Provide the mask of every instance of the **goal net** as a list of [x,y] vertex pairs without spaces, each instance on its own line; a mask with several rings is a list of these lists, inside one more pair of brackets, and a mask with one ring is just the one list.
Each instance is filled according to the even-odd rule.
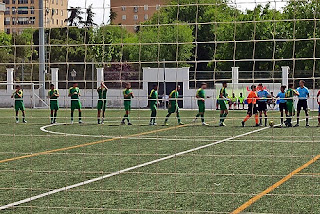
[[303,0],[148,0],[121,1],[117,0],[53,0],[43,1],[44,10],[40,9],[39,0],[5,1],[3,5],[4,26],[0,36],[0,178],[0,209],[12,213],[240,213],[320,213],[318,179],[319,181],[320,134],[320,71],[319,63],[320,7],[319,1]]

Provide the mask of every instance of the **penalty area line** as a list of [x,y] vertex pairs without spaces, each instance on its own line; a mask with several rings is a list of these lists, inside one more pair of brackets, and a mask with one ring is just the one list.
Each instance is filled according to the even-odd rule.
[[82,186],[108,178],[118,175],[123,174],[130,171],[144,167],[177,157],[206,148],[219,144],[238,138],[262,131],[271,128],[269,127],[265,127],[263,128],[257,129],[252,131],[231,137],[221,140],[208,144],[194,148],[177,153],[161,158],[157,159],[134,166],[124,169],[108,174],[95,178],[78,183],[68,186],[53,190],[34,196],[2,206],[1,205],[0,210],[4,210],[16,206],[33,201],[47,196],[53,195],[53,194],[65,191]]

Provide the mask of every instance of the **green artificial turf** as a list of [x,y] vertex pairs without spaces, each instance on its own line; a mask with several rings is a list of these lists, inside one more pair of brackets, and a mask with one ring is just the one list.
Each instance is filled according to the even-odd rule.
[[[234,139],[137,169],[76,188],[41,198],[1,212],[6,213],[229,213],[254,196],[267,188],[320,153],[320,128],[315,127],[317,123],[316,112],[312,112],[311,127],[304,127],[305,122],[301,121],[301,128],[268,128],[259,132]],[[96,110],[83,110],[84,124],[70,124],[69,111],[63,109],[59,111],[58,125],[46,127],[47,130],[55,133],[45,133],[39,129],[49,123],[48,110],[27,110],[27,124],[15,124],[13,109],[0,109],[0,161],[32,154],[36,154],[35,156],[0,163],[0,206],[66,186],[74,184],[184,151],[263,128],[254,126],[253,117],[243,129],[240,122],[247,114],[243,111],[231,111],[226,121],[227,127],[218,127],[219,119],[219,111],[206,111],[206,121],[211,125],[206,127],[191,122],[197,111],[181,111],[181,117],[186,126],[179,127],[173,114],[169,120],[170,126],[162,126],[167,111],[160,110],[158,114],[157,126],[148,126],[150,112],[146,110],[133,110],[131,116],[133,126],[120,126],[123,110],[107,110],[105,125],[96,125]],[[245,212],[260,213],[320,213],[320,162],[315,162],[270,193],[246,209]],[[269,119],[279,123],[279,113],[272,110],[269,114]],[[38,155],[36,153],[81,145],[75,148]],[[82,145],[98,141],[102,142],[92,145]],[[72,136],[66,134],[77,134]]]

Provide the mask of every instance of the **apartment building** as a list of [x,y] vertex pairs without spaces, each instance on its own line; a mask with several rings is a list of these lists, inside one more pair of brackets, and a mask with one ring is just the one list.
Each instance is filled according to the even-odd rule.
[[[23,29],[32,27],[33,28],[38,28],[39,24],[39,0],[3,0],[3,3],[5,3],[4,22],[4,26],[5,32],[10,33],[20,33]],[[51,28],[64,27],[68,24],[64,21],[68,16],[67,7],[68,9],[68,0],[42,0],[44,5],[44,26],[47,28]]]
[[134,32],[138,29],[137,26],[142,22],[146,21],[150,19],[154,13],[160,9],[161,5],[164,5],[170,1],[168,0],[111,0],[111,6],[112,12],[116,13],[116,17],[112,22],[112,24],[118,25],[122,25],[128,29],[129,31]]

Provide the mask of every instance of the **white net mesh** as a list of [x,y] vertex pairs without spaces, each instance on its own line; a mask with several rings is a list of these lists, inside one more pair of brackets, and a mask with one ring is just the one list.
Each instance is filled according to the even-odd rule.
[[[320,155],[318,122],[320,70],[319,65],[319,33],[320,9],[318,1],[245,1],[195,0],[103,1],[85,0],[81,1],[51,0],[44,1],[45,65],[45,84],[41,81],[39,30],[39,0],[4,0],[4,32],[0,32],[0,124],[1,128],[0,175],[0,209],[12,213],[229,213],[319,213],[318,162]],[[257,109],[251,102],[253,94],[259,96]],[[251,93],[252,85],[258,86],[257,91]],[[287,91],[290,84],[294,84],[291,91]],[[281,93],[281,85],[287,86]]]

